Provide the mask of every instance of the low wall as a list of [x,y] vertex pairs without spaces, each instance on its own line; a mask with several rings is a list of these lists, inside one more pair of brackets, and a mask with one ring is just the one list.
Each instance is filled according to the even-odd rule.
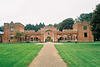
[[75,40],[58,40],[61,42],[75,42]]

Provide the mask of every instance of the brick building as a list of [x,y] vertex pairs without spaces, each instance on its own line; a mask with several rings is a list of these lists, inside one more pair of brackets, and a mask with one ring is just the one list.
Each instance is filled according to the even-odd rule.
[[34,42],[39,41],[40,43],[40,41],[42,42],[51,41],[55,42],[60,41],[75,41],[77,38],[78,42],[93,42],[94,40],[94,38],[91,31],[90,30],[91,25],[90,27],[89,22],[88,23],[86,22],[80,22],[73,24],[73,29],[63,29],[63,30],[62,32],[58,30],[58,29],[51,26],[42,28],[36,32],[33,30],[24,30],[24,25],[20,23],[16,23],[10,22],[12,23],[4,23],[4,34],[2,38],[2,43],[8,43],[9,39],[12,43],[15,43],[19,42],[19,40],[14,38],[16,32],[24,33],[23,34],[23,36],[21,36],[20,41],[23,41],[23,42],[26,41],[30,41]]

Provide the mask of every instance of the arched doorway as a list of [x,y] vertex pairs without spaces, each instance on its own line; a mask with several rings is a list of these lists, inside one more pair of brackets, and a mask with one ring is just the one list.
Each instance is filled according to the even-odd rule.
[[65,37],[65,40],[67,40],[67,37]]
[[38,37],[36,37],[36,41],[38,41]]
[[60,37],[59,40],[63,40],[63,37]]
[[38,41],[39,40],[37,36],[36,38],[35,36],[34,41]]
[[48,42],[53,41],[54,43],[54,32],[51,30],[46,30],[44,33],[44,42],[50,41]]
[[33,38],[31,36],[31,41],[33,41]]
[[64,37],[59,37],[61,38],[58,38],[58,42],[59,42],[64,39],[62,38]]
[[25,35],[25,41],[30,41],[30,36],[29,35]]
[[50,42],[51,41],[51,37],[47,37],[47,41]]

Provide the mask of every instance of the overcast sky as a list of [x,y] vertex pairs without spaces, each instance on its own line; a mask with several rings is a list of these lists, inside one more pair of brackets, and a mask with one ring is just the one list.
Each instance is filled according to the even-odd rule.
[[67,18],[72,17],[74,19],[82,13],[88,13],[93,12],[93,9],[94,11],[96,5],[100,3],[100,0],[0,0],[0,26],[7,22],[8,23],[10,23],[12,21],[16,22],[20,22],[25,25],[30,23],[32,24],[41,23],[39,22],[44,22],[46,25],[49,24],[59,23],[60,22]]

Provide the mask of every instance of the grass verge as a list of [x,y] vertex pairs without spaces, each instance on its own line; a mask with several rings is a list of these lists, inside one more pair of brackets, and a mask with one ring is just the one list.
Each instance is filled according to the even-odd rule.
[[99,67],[100,65],[100,44],[97,43],[93,44],[92,43],[90,44],[85,43],[87,44],[78,44],[72,43],[74,44],[66,43],[62,44],[64,45],[55,45],[56,49],[58,50],[59,54],[64,61],[65,62],[66,62],[68,66],[73,67]]
[[6,44],[0,43],[0,67],[27,67],[32,60],[38,55],[38,53],[43,46],[44,45],[35,45],[35,43],[16,43]]

